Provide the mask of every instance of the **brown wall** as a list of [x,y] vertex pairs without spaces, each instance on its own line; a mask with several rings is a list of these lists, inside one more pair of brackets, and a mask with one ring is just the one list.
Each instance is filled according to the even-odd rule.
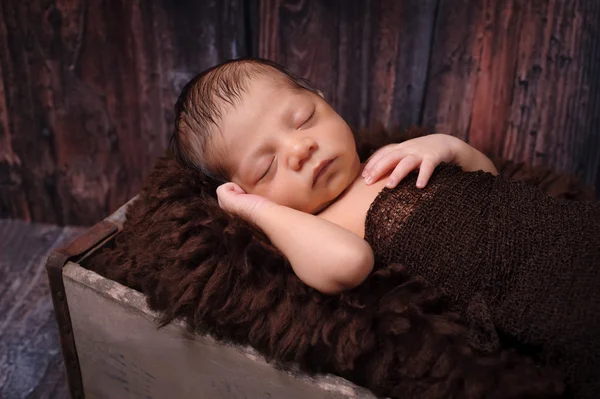
[[199,71],[225,59],[248,55],[272,58],[309,78],[352,126],[361,127],[381,122],[389,127],[422,124],[442,132],[450,132],[492,155],[551,165],[561,171],[575,173],[600,189],[600,75],[600,2],[593,0],[324,0],[320,1],[246,0],[206,1],[180,0],[2,0],[0,8],[0,216],[62,224],[94,224],[139,191],[155,160],[166,148],[173,116],[172,107],[183,84]]

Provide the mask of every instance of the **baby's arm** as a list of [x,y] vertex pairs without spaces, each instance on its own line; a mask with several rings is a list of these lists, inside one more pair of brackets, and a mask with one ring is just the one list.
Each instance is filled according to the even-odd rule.
[[392,170],[386,186],[390,188],[394,187],[413,170],[420,169],[417,181],[417,187],[421,188],[425,187],[435,168],[442,162],[458,164],[466,172],[481,170],[494,174],[499,174],[492,162],[483,154],[465,142],[455,137],[444,134],[432,134],[400,143],[387,145],[376,151],[368,160],[362,173],[367,184],[373,183]]
[[462,140],[457,139],[456,144],[455,157],[453,161],[461,167],[463,171],[468,172],[481,170],[497,175],[498,171],[490,159],[482,153]]
[[272,203],[259,209],[256,213],[254,219],[255,224],[264,231],[273,243],[288,259],[297,276],[306,284],[326,294],[334,294],[357,286],[366,278],[373,268],[374,258],[370,245],[363,239],[350,231],[322,218],[287,207]]
[[374,257],[371,247],[365,240],[346,229],[319,217],[276,204],[263,197],[246,193],[234,183],[227,183],[218,188],[219,205],[228,212],[236,214],[260,228],[289,261],[296,275],[306,284],[326,294],[335,294],[359,285],[370,273],[374,264]]

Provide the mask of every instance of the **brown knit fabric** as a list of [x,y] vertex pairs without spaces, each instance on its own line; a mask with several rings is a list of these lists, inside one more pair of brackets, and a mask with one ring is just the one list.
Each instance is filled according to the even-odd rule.
[[422,190],[415,188],[416,174],[412,174],[394,189],[384,189],[372,204],[367,216],[365,238],[373,248],[378,264],[400,263],[406,266],[409,273],[422,276],[431,284],[442,289],[449,301],[451,309],[464,315],[471,325],[472,344],[484,351],[496,351],[502,341],[516,343],[543,364],[549,364],[565,372],[571,389],[576,396],[584,398],[600,397],[600,241],[600,202],[569,201],[552,198],[534,187],[481,172],[463,173],[458,166],[440,165],[426,188]]

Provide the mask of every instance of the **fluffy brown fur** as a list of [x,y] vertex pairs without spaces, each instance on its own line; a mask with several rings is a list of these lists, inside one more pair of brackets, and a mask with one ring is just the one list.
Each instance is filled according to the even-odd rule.
[[[144,293],[151,308],[161,313],[163,326],[175,319],[183,319],[192,331],[211,334],[221,340],[252,345],[268,358],[282,364],[295,362],[308,372],[330,372],[340,375],[381,395],[396,398],[543,398],[560,396],[564,388],[559,376],[549,370],[543,370],[511,349],[490,355],[479,354],[469,343],[469,333],[458,315],[447,311],[443,298],[420,277],[407,274],[402,264],[379,265],[364,283],[355,289],[338,296],[326,296],[306,286],[296,277],[287,261],[258,229],[220,209],[215,196],[216,183],[192,170],[183,168],[170,159],[160,159],[139,199],[128,209],[125,227],[112,246],[90,260],[90,267],[102,274]],[[571,198],[591,198],[592,192],[579,189],[575,181],[569,178],[556,179],[543,170],[530,170],[512,163],[498,165],[502,171],[539,185],[556,196]],[[406,135],[391,135],[381,129],[369,131],[369,142],[357,141],[363,160],[375,149],[386,143],[421,134],[419,130],[410,130]]]

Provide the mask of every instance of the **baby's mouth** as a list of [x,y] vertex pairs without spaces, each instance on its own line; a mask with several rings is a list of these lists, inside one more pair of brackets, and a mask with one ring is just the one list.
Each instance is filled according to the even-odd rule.
[[328,171],[335,158],[331,159],[329,159],[321,161],[313,171],[313,187],[319,179]]

